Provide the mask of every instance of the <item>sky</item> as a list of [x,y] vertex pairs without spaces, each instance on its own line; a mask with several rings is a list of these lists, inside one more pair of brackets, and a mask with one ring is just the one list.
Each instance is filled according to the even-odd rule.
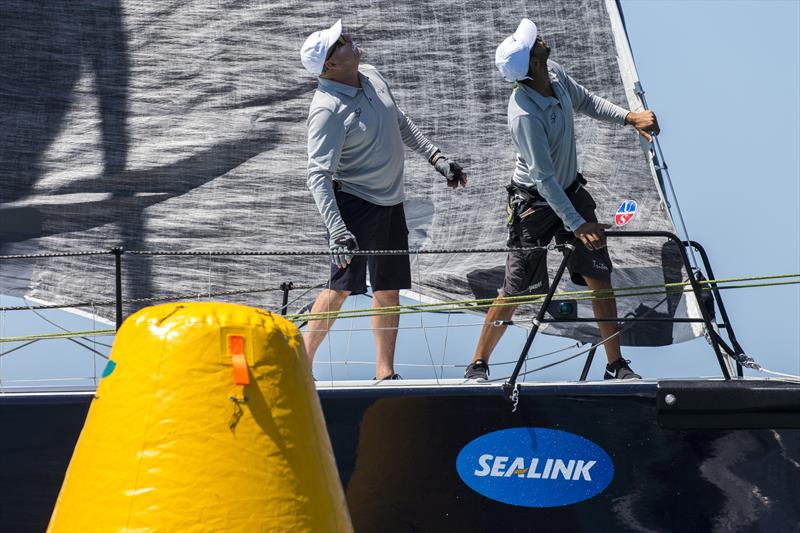
[[[659,138],[690,236],[707,248],[717,279],[800,272],[800,24],[800,0],[719,1],[622,0],[623,12],[639,76],[651,108],[657,113],[662,131]],[[739,340],[747,353],[767,369],[800,375],[800,285],[724,291],[723,297]],[[403,329],[398,340],[396,370],[408,378],[431,378],[431,360],[438,365],[438,377],[458,377],[472,355],[482,317],[471,315],[429,315],[424,318],[425,329]],[[102,360],[66,341],[44,341],[37,343],[33,359],[25,349],[0,359],[5,385],[30,386],[43,377],[62,379],[61,384],[84,385],[103,368]],[[319,350],[314,370],[318,378],[327,379],[335,367],[337,378],[367,379],[373,376],[373,351],[368,319],[337,324],[338,331]],[[704,338],[665,348],[624,350],[633,367],[645,377],[719,376],[719,367]],[[525,331],[511,327],[494,354],[492,379],[507,375],[523,344]],[[535,341],[527,371],[576,353],[575,349],[549,354],[575,345],[569,340],[540,335]],[[528,375],[527,379],[547,380],[578,379],[584,355],[555,367]],[[4,319],[1,335],[41,332],[50,326],[21,314]],[[63,327],[91,330],[99,324],[52,314]],[[420,315],[403,316],[402,328],[420,327]],[[346,306],[359,309],[369,305],[365,297],[350,300]],[[589,378],[599,379],[602,373],[600,352]],[[330,362],[347,358],[351,363],[343,367]],[[104,345],[94,345],[98,351],[106,352]],[[551,57],[558,61],[558,51],[554,49]]]
[[[648,102],[659,117],[662,132],[660,139],[690,236],[706,247],[718,278],[800,272],[800,4],[797,0],[719,1],[623,0],[622,5],[631,46]],[[739,341],[752,357],[769,369],[800,374],[800,286],[789,286],[725,291],[724,298]]]

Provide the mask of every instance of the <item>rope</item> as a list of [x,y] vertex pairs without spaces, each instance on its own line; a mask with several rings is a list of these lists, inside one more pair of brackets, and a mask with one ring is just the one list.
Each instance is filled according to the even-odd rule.
[[[223,296],[230,296],[263,292],[273,292],[284,291],[280,288],[263,288],[243,289],[226,291],[195,293],[182,293],[158,297],[150,297],[130,299],[123,299],[122,303],[127,304],[150,303],[164,301],[195,299]],[[54,304],[31,306],[18,306],[0,307],[0,312],[7,311],[36,310],[76,308],[85,307],[92,307],[96,306],[100,307],[116,305],[116,300],[102,300],[94,302],[78,302],[66,304]],[[292,288],[296,290],[320,288],[321,285],[299,285]],[[289,303],[294,303],[298,298]]]
[[30,306],[14,306],[0,307],[0,312],[11,311],[25,311],[55,309],[65,309],[87,307],[99,307],[112,306],[116,304],[116,300],[101,300],[103,301],[91,302],[76,302],[68,304],[53,304]]
[[92,251],[69,252],[60,252],[48,253],[30,254],[0,255],[0,261],[4,260],[21,259],[55,258],[62,257],[88,256],[99,255],[106,255],[113,254],[114,250],[90,250]]
[[769,370],[765,368],[759,366],[756,370],[765,373],[782,377],[791,381],[796,381],[800,383],[800,376],[774,371]]
[[108,336],[116,334],[116,330],[112,329],[105,329],[101,330],[93,330],[73,332],[62,332],[45,334],[5,337],[0,337],[0,343],[7,343],[31,341],[55,339],[67,339],[84,337],[103,336]]
[[[538,302],[544,299],[544,295],[505,296],[502,303],[494,303],[494,298],[458,300],[444,302],[395,306],[332,312],[292,314],[285,315],[287,319],[307,321],[337,318],[356,318],[381,314],[402,314],[428,312],[433,310],[442,311],[472,310],[493,307],[506,307]],[[553,297],[576,296],[569,300],[594,300],[663,294],[670,289],[682,289],[674,292],[691,293],[690,281],[658,285],[647,285],[607,290],[589,290],[556,292]],[[699,283],[703,285],[718,284],[741,280],[777,279],[791,277],[800,277],[800,274],[783,275],[707,280]],[[755,284],[747,284],[715,287],[715,289],[745,288],[800,284],[800,279],[791,281]],[[648,288],[661,289],[657,291],[641,292],[630,292]],[[703,291],[714,290],[706,286]]]
[[[222,251],[157,251],[127,250],[126,253],[145,256],[331,256],[330,249],[318,250],[269,250],[235,251],[230,250]],[[547,246],[521,247],[464,248],[418,249],[394,250],[356,250],[347,253],[354,255],[404,255],[437,254],[489,253],[503,253],[542,250],[555,250],[562,245],[551,244]],[[1,261],[5,256],[0,256]]]
[[[493,307],[504,307],[539,302],[545,295],[526,295],[528,296],[505,297],[502,303],[493,304],[494,299],[476,299],[434,303],[417,303],[410,305],[347,310],[332,312],[287,314],[286,318],[293,321],[310,321],[334,318],[358,318],[384,314],[405,314],[431,312],[442,312],[483,309]],[[663,294],[665,290],[628,293],[643,288],[657,288],[666,289],[683,287],[680,293],[690,293],[689,282],[678,282],[662,285],[650,285],[635,287],[595,291],[588,290],[559,292],[554,295],[560,298],[567,296],[576,296],[572,300],[580,301]],[[21,342],[32,340],[40,340],[113,335],[116,330],[110,329],[8,337],[0,337],[0,343]],[[700,281],[701,285],[719,284],[737,281],[780,279],[800,277],[800,273],[779,275],[743,277]],[[716,286],[717,290],[800,284],[800,280],[779,282]],[[203,297],[280,290],[271,288],[261,288],[222,292],[210,294],[194,293],[192,297]],[[71,307],[79,307],[75,304],[68,305],[2,307],[0,311],[19,310],[30,310]],[[125,303],[165,300],[188,297],[184,294],[171,297],[130,299]],[[315,288],[319,288],[322,284],[301,287],[307,290],[287,304],[287,307]],[[97,302],[90,302],[84,305],[103,305]],[[703,291],[712,290],[706,286]],[[424,326],[431,329],[437,326]],[[400,329],[412,329],[404,327]]]
[[[588,290],[559,292],[553,296],[578,296],[573,300],[587,300],[617,297],[618,298],[659,294],[663,292],[646,292],[626,294],[627,292],[650,288],[668,289],[688,286],[690,282],[679,282],[667,284],[650,285],[594,291]],[[163,301],[229,296],[262,292],[275,292],[284,290],[279,288],[256,288],[206,293],[183,293],[166,296],[129,299],[124,299],[123,304],[149,303]],[[427,304],[421,303],[396,307],[409,309],[418,308],[420,312],[445,312],[485,308],[493,299],[469,299]],[[116,300],[103,300],[91,302],[75,302],[67,304],[54,304],[31,306],[12,306],[0,307],[0,311],[18,311],[112,306],[116,304]],[[699,285],[717,284],[743,280],[761,280],[800,277],[800,274],[785,274],[783,275],[748,277],[699,281]],[[350,316],[346,313],[361,312],[365,310],[353,310],[314,315],[308,314],[290,314],[286,316],[293,320],[298,319],[309,320]],[[519,305],[536,302],[544,297],[541,295],[503,297],[510,304],[499,304],[495,306],[508,305]],[[761,287],[797,284],[800,280],[765,284],[751,284],[721,287],[716,289]],[[313,289],[320,288],[322,284],[303,286],[295,286],[294,290],[307,289],[304,293],[291,301],[293,303]],[[436,309],[443,306],[458,306],[448,309]],[[392,308],[374,308],[384,311]],[[358,314],[351,317],[371,316]]]
[[800,376],[770,370],[763,367],[750,357],[749,357],[744,354],[727,354],[733,359],[744,367],[760,372],[781,377],[788,380],[800,382]]
[[[41,313],[34,309],[30,309],[34,314],[42,320],[57,328],[63,332],[67,333],[71,332],[68,329],[60,325],[54,321],[48,318]],[[105,347],[111,348],[111,345],[103,343],[98,343],[94,337],[92,339],[95,344],[100,344]],[[96,322],[96,313],[93,313],[93,329],[97,329]]]

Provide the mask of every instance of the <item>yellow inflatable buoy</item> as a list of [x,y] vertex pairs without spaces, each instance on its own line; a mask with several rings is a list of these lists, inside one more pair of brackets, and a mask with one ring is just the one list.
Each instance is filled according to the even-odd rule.
[[177,303],[146,308],[128,318],[117,333],[111,357],[75,449],[49,525],[51,532],[126,531],[247,531],[353,531],[325,424],[298,329],[284,318],[254,308],[222,303]]

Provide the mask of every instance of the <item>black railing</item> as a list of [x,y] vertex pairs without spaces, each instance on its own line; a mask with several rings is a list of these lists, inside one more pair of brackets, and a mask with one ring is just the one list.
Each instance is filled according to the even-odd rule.
[[[702,246],[694,241],[682,241],[673,233],[662,231],[606,231],[607,238],[631,238],[660,237],[675,243],[683,266],[688,274],[691,291],[697,300],[701,318],[650,317],[642,316],[623,319],[625,323],[646,322],[703,323],[724,378],[731,379],[731,373],[726,361],[726,355],[736,359],[737,374],[741,377],[743,372],[739,359],[746,357],[736,337],[716,283],[708,282],[709,290],[722,318],[722,323],[716,323],[710,311],[703,303],[703,292],[699,281],[689,261],[686,249],[690,247],[699,252],[706,274],[711,281],[715,279],[708,257]],[[157,256],[328,256],[328,251],[282,251],[278,250],[260,251],[181,252],[165,251],[131,251],[116,247],[111,250],[0,256],[0,260],[13,259],[28,259],[112,254],[115,258],[114,278],[115,296],[113,301],[91,302],[55,306],[40,306],[46,308],[114,305],[116,329],[120,327],[124,319],[123,303],[178,299],[179,298],[145,298],[127,301],[123,299],[123,256],[127,254]],[[556,322],[621,322],[619,317],[570,318],[564,317],[545,318],[574,247],[572,243],[556,246],[563,249],[564,253],[554,278],[537,313],[513,372],[503,387],[510,398],[516,385],[519,374],[541,325]],[[455,253],[493,253],[508,252],[510,248],[484,248],[480,249],[383,250],[359,250],[355,255],[405,255]],[[281,314],[285,314],[290,291],[301,287],[285,281],[279,287],[236,291],[213,292],[190,295],[203,297],[275,290],[282,292]],[[589,350],[580,377],[581,382],[585,380],[594,357],[597,345]],[[729,343],[719,334],[720,329],[726,331]],[[520,251],[547,248],[542,247],[518,248]]]
[[[642,317],[626,318],[624,322],[653,322],[668,321],[673,323],[684,322],[703,323],[709,340],[719,364],[723,376],[727,381],[732,377],[726,359],[726,354],[736,358],[737,374],[741,377],[743,373],[742,367],[737,357],[745,354],[737,341],[716,284],[710,283],[710,290],[719,308],[723,320],[723,324],[716,324],[703,301],[703,295],[699,280],[693,270],[686,252],[686,247],[692,247],[700,253],[706,273],[711,280],[715,279],[705,250],[695,241],[682,241],[673,233],[661,231],[606,231],[606,237],[612,238],[661,237],[675,243],[680,255],[683,266],[688,274],[689,282],[701,313],[701,318],[668,318],[656,317],[650,318]],[[620,321],[619,317],[613,318],[559,318],[547,319],[545,315],[563,274],[570,256],[574,249],[574,244],[565,244],[563,257],[556,274],[545,297],[544,303],[540,308],[509,380],[503,385],[507,398],[512,399],[520,372],[541,324],[549,322],[591,322]],[[581,375],[580,380],[585,380],[596,350],[596,346],[589,350]],[[726,330],[732,346],[728,345],[717,332],[717,328]]]

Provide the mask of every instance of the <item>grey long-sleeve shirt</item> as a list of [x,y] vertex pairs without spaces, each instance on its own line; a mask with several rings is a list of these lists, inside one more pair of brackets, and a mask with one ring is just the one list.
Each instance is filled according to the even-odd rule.
[[524,84],[519,84],[510,97],[508,108],[508,124],[518,152],[513,181],[526,187],[535,187],[564,223],[566,228],[573,231],[586,222],[575,209],[564,191],[576,179],[577,165],[573,110],[602,121],[623,124],[628,111],[591,93],[566,74],[562,67],[554,62],[548,60],[548,69],[555,98],[544,96]]
[[428,158],[438,149],[423,135],[397,105],[387,83],[374,67],[362,64],[359,68],[361,89],[324,78],[319,78],[319,86],[311,103],[308,120],[308,185],[330,235],[341,234],[346,228],[335,200],[332,182],[334,176],[341,186],[341,190],[378,205],[389,206],[401,203],[405,200],[403,178],[405,145]]

